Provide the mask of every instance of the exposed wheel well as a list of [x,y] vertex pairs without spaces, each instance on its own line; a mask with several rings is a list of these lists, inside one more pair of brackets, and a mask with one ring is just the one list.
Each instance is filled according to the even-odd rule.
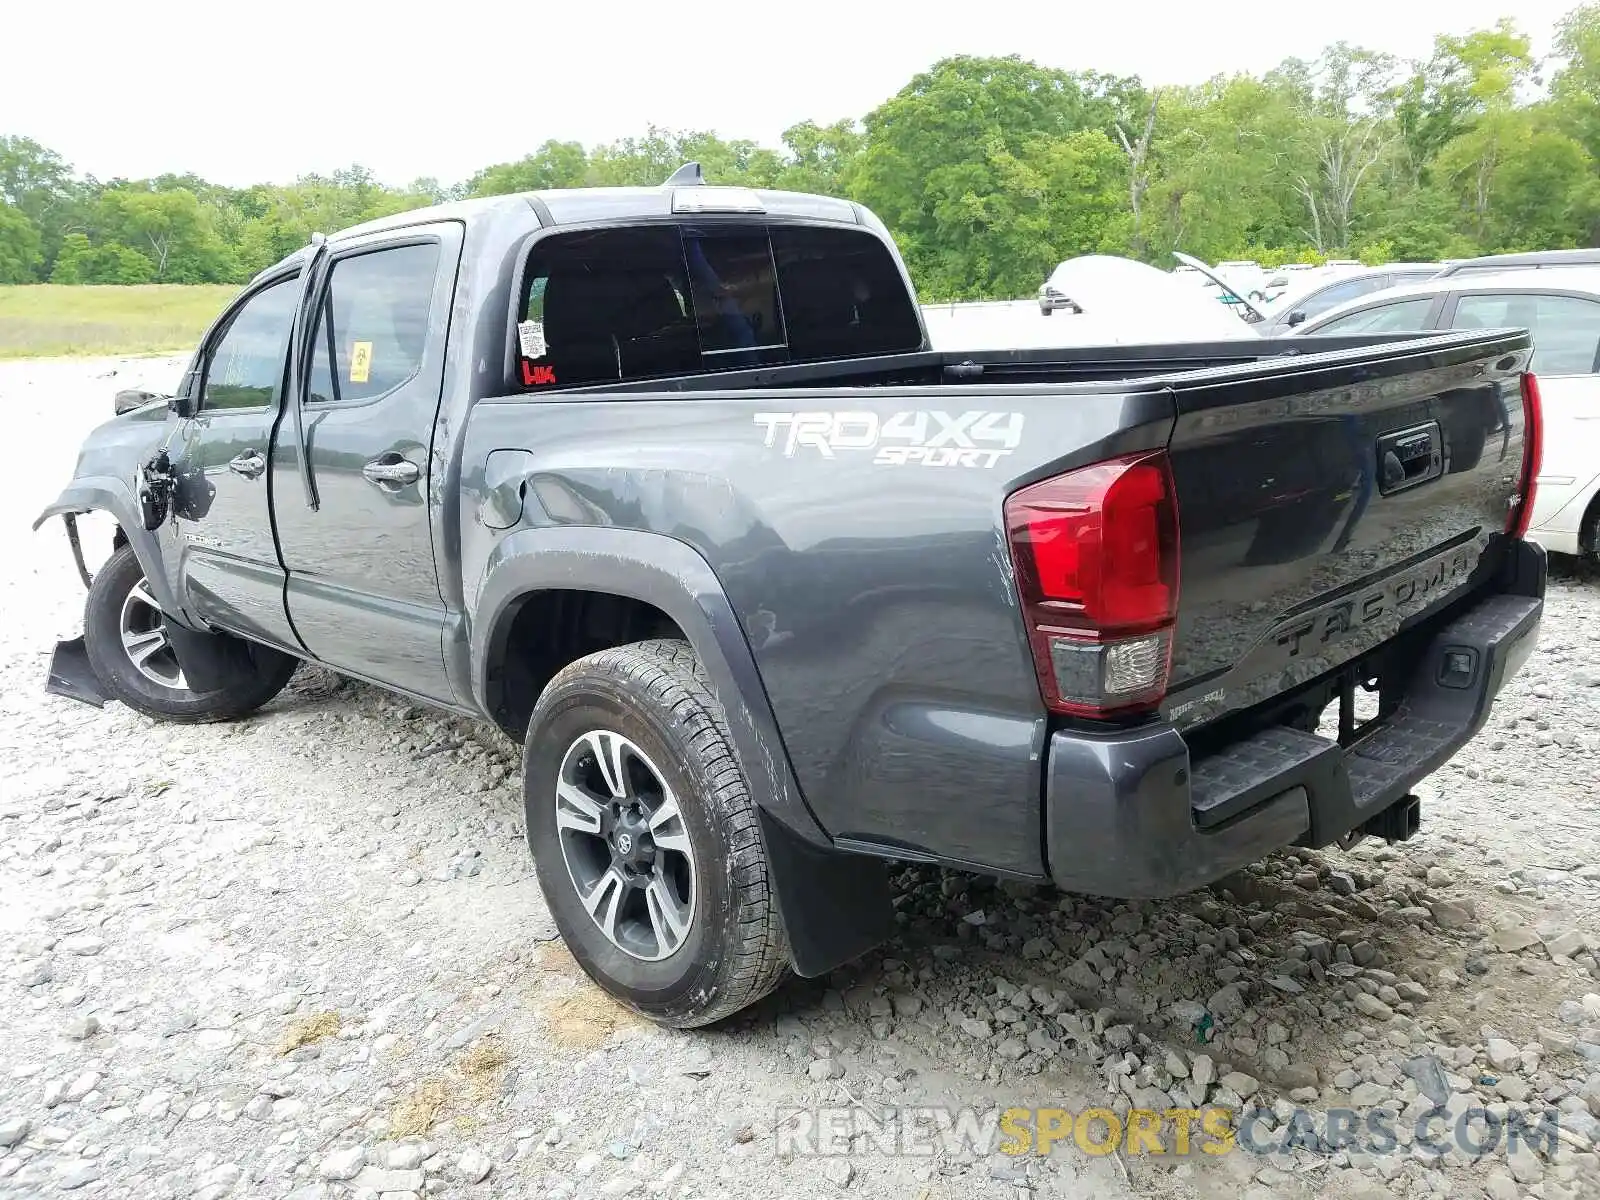
[[633,598],[608,593],[577,590],[545,590],[524,595],[503,619],[489,648],[486,687],[488,708],[499,727],[520,742],[539,697],[551,677],[574,661],[597,651],[652,638],[684,638],[679,626],[659,608]]

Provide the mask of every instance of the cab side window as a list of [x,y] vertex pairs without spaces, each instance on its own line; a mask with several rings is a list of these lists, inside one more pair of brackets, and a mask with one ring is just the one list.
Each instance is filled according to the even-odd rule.
[[891,254],[878,238],[858,229],[708,222],[562,233],[540,239],[531,252],[515,346],[522,387],[570,386],[917,350],[923,340],[918,311]]
[[292,277],[271,284],[246,300],[234,313],[225,331],[212,347],[207,362],[203,389],[198,407],[200,412],[260,408],[276,405],[281,394],[292,323],[299,296],[299,277]]
[[314,404],[357,402],[381,396],[410,381],[420,370],[426,349],[429,319],[440,254],[437,241],[378,249],[334,261],[324,290],[311,347],[313,356],[308,402]]

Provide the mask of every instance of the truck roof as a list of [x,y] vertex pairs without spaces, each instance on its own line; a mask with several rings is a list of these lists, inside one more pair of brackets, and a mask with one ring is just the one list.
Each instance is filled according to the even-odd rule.
[[[584,224],[658,220],[674,216],[725,215],[834,222],[879,227],[878,221],[862,207],[850,201],[806,193],[675,182],[681,173],[658,187],[597,187],[532,191],[452,201],[388,215],[328,234],[328,241],[334,245],[364,235],[445,220],[457,220],[469,225],[508,211],[533,213],[540,226],[552,228]],[[260,274],[275,272],[305,257],[311,247],[298,249]]]

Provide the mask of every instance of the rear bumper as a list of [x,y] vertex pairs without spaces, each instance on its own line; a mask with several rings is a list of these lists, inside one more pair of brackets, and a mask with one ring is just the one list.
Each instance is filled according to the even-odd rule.
[[[1175,895],[1208,884],[1284,846],[1327,846],[1407,797],[1416,784],[1451,758],[1486,722],[1494,697],[1534,651],[1543,609],[1544,555],[1539,547],[1520,542],[1505,590],[1489,595],[1436,631],[1392,717],[1351,746],[1288,728],[1269,729],[1216,755],[1193,762],[1183,736],[1166,723],[1103,736],[1061,731],[1051,737],[1046,786],[1046,851],[1051,877],[1063,889],[1113,897],[1151,898]],[[1470,675],[1459,674],[1464,661],[1470,661]]]

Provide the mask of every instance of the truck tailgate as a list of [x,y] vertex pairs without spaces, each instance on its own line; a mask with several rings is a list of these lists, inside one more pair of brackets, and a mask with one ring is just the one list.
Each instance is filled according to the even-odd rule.
[[1171,379],[1178,414],[1170,449],[1181,534],[1180,600],[1165,713],[1181,729],[1191,729],[1279,695],[1358,658],[1466,592],[1498,568],[1523,465],[1525,425],[1521,373],[1529,355],[1527,335],[1505,331],[1473,337],[1425,338],[1384,347],[1317,355],[1292,372],[1282,362],[1191,373]]

